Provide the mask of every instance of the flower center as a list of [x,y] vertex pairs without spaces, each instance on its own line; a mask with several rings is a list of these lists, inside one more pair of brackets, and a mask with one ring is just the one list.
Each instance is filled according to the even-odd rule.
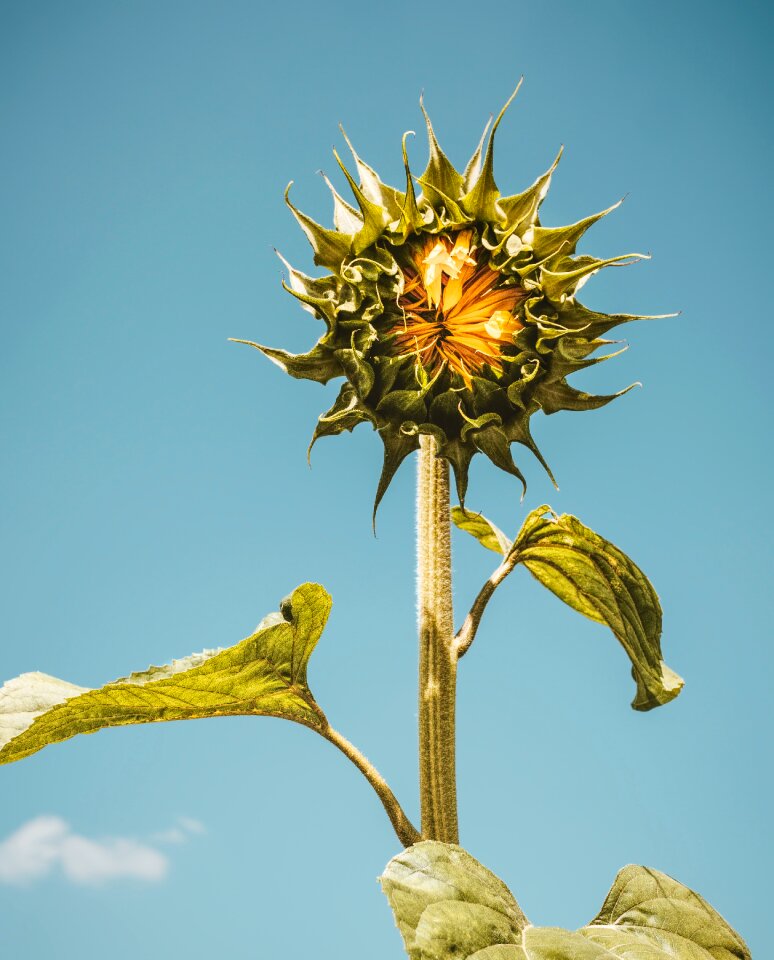
[[432,377],[445,367],[461,375],[466,385],[488,364],[498,376],[503,370],[503,349],[514,345],[513,335],[524,326],[513,313],[527,293],[519,286],[498,286],[500,275],[485,262],[481,263],[476,257],[472,230],[464,230],[455,235],[427,237],[412,253],[414,268],[404,269],[404,290],[398,301],[404,316],[388,331],[396,336],[392,344],[399,356],[414,356]]

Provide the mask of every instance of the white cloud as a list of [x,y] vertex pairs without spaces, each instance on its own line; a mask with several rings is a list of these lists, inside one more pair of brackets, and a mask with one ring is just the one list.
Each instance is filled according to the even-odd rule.
[[[166,876],[169,866],[169,858],[153,846],[128,838],[115,837],[96,840],[75,833],[66,821],[57,816],[45,815],[30,820],[0,843],[0,882],[8,884],[25,884],[47,876],[59,868],[68,880],[78,884],[100,884],[117,878],[131,878],[150,882],[159,881]],[[189,839],[191,835],[205,832],[202,824],[190,818],[179,818],[177,826],[153,836],[156,842],[181,843]]]
[[152,840],[157,843],[164,844],[181,844],[187,841],[188,837],[183,830],[178,827],[173,827],[168,829],[154,833],[152,836]]
[[166,830],[155,833],[152,838],[156,843],[173,844],[181,844],[186,842],[190,839],[192,835],[201,835],[207,832],[204,825],[198,820],[188,817],[179,817],[177,821],[177,825]]
[[181,827],[190,834],[198,834],[200,835],[206,833],[206,829],[203,823],[193,818],[187,817],[180,817],[178,821]]

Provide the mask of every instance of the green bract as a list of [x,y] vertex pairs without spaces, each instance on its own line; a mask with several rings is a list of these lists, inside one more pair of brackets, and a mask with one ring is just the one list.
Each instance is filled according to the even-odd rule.
[[[315,263],[331,272],[319,278],[309,277],[289,266],[288,290],[327,327],[321,338],[308,353],[295,355],[280,349],[253,344],[292,376],[324,383],[342,375],[346,380],[333,406],[320,417],[311,443],[368,421],[384,441],[384,464],[376,495],[377,506],[402,460],[418,446],[421,433],[436,437],[439,454],[453,464],[460,501],[464,500],[470,461],[480,451],[499,467],[525,481],[510,453],[513,441],[527,446],[547,468],[530,433],[529,421],[532,413],[595,409],[627,391],[598,397],[572,388],[565,379],[571,373],[607,358],[591,356],[600,347],[613,341],[600,338],[613,327],[641,316],[596,313],[577,302],[576,293],[587,279],[602,268],[643,259],[638,253],[602,260],[574,253],[579,239],[608,209],[566,227],[543,227],[538,212],[559,159],[523,193],[502,197],[493,177],[494,135],[514,93],[495,121],[484,150],[487,129],[463,174],[456,170],[440,148],[425,108],[430,160],[421,177],[412,176],[403,142],[406,183],[402,191],[385,184],[349,144],[357,171],[356,179],[333,151],[355,197],[355,208],[333,191],[335,229],[325,229],[286,201],[313,246]],[[445,259],[443,284],[456,278],[464,254],[470,252],[468,273],[490,278],[490,302],[498,298],[507,306],[484,317],[472,296],[452,332],[445,304],[433,303],[430,280],[433,242]],[[407,291],[416,288],[424,299],[421,313],[415,313]],[[447,254],[460,237],[466,238],[459,260],[452,262]],[[466,351],[458,360],[454,343]]]

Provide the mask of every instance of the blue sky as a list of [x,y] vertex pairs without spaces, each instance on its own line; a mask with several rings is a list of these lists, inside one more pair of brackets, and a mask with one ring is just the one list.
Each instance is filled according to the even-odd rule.
[[[679,700],[649,714],[634,713],[628,663],[612,636],[568,610],[519,570],[497,595],[459,678],[459,766],[462,843],[507,881],[533,922],[576,927],[595,915],[618,869],[629,861],[658,867],[698,890],[740,930],[759,957],[774,946],[764,903],[772,782],[763,742],[770,731],[771,668],[769,307],[765,286],[770,196],[765,189],[771,12],[763,3],[493,2],[479,8],[453,0],[438,8],[290,2],[266,9],[249,2],[74,3],[0,4],[1,209],[0,496],[0,678],[36,669],[88,686],[207,647],[236,643],[299,582],[317,579],[334,595],[333,615],[310,668],[312,688],[334,723],[373,759],[413,815],[417,810],[412,468],[403,467],[381,507],[377,539],[369,529],[381,444],[367,428],[317,446],[310,472],[304,454],[317,415],[330,404],[334,389],[290,380],[252,351],[226,342],[233,335],[301,351],[317,339],[319,326],[282,291],[274,245],[301,269],[312,267],[306,242],[282,203],[282,190],[293,178],[297,204],[322,220],[330,214],[319,169],[332,173],[340,120],[365,158],[399,183],[401,133],[421,129],[421,89],[450,158],[463,165],[484,124],[525,74],[525,84],[498,135],[496,173],[507,193],[524,188],[567,146],[542,216],[548,224],[568,223],[628,195],[624,205],[590,234],[584,248],[598,255],[650,251],[652,261],[592,279],[582,299],[598,309],[682,315],[626,329],[630,351],[575,381],[606,393],[639,379],[645,386],[599,412],[535,418],[535,433],[560,482],[558,494],[528,455],[520,458],[530,486],[523,506],[513,481],[481,462],[472,469],[469,504],[513,532],[527,510],[543,502],[575,515],[626,550],[652,578],[665,606],[664,656],[687,681]],[[243,718],[129,728],[81,738],[0,770],[0,839],[46,836],[45,868],[31,876],[0,869],[0,922],[8,956],[92,960],[172,956],[395,957],[402,947],[374,879],[398,847],[380,807],[355,770],[314,734],[279,720]],[[493,556],[460,536],[454,543],[457,607],[460,617],[491,569]],[[85,878],[72,843],[99,865]],[[409,145],[417,170],[425,163],[424,141]]]

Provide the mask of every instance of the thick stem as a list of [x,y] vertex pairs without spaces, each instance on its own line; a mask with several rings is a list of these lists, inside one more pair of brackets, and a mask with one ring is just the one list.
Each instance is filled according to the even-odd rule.
[[459,841],[457,812],[455,746],[456,654],[454,647],[451,566],[449,485],[448,461],[437,457],[437,441],[431,436],[421,436],[420,443],[417,492],[417,581],[419,636],[419,740],[421,825],[422,837],[452,843]]
[[381,801],[400,841],[406,848],[422,838],[404,812],[388,784],[366,757],[349,741],[327,724],[321,732],[323,736],[353,762],[373,788]]

